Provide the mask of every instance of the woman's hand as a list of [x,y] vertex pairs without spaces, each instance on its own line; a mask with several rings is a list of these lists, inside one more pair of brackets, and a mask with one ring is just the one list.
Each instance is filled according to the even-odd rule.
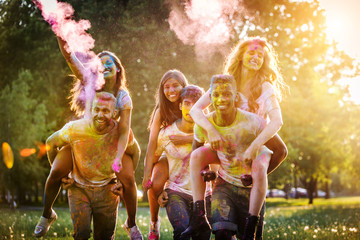
[[258,153],[259,147],[255,146],[254,144],[250,144],[250,145],[246,150],[243,155],[243,160],[244,158],[245,162],[251,165],[252,160],[255,159]]
[[150,174],[146,173],[144,173],[143,181],[142,184],[144,192],[145,192],[152,187],[151,174],[150,172]]
[[119,173],[121,171],[122,167],[121,159],[118,157],[117,157],[114,162],[112,166],[112,168],[115,173]]

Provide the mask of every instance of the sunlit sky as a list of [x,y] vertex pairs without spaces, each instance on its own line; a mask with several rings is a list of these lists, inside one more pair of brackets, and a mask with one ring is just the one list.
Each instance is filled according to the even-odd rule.
[[[319,0],[321,6],[325,9],[326,13],[328,30],[327,31],[329,38],[334,40],[338,42],[340,48],[344,50],[348,54],[353,57],[358,59],[360,61],[360,0]],[[360,104],[360,76],[350,80],[346,80],[350,86],[349,90],[352,98],[356,103]]]

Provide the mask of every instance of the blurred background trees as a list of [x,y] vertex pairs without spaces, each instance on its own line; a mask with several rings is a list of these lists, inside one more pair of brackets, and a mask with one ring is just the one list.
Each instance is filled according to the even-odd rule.
[[[106,1],[90,0],[68,0],[75,10],[75,19],[87,19],[93,24],[89,32],[96,41],[94,51],[109,50],[115,52],[124,65],[134,105],[132,121],[132,128],[143,152],[135,178],[139,184],[143,174],[143,161],[148,139],[147,127],[150,114],[154,106],[156,90],[161,77],[167,70],[176,68],[183,72],[190,82],[207,89],[212,75],[221,72],[226,54],[237,41],[245,36],[262,36],[267,38],[277,51],[283,75],[290,88],[281,105],[284,121],[280,134],[289,148],[289,156],[279,169],[269,176],[269,187],[282,189],[288,186],[301,186],[307,189],[309,197],[320,188],[330,195],[330,190],[345,193],[359,193],[360,174],[358,166],[360,162],[359,106],[350,101],[348,88],[338,82],[343,78],[357,76],[359,72],[358,63],[326,38],[324,10],[320,9],[318,2],[280,0],[276,1],[251,0],[245,3],[246,14],[230,16],[231,35],[224,52],[219,51],[204,58],[197,58],[195,46],[183,44],[169,26],[168,22],[170,1],[156,0],[110,0]],[[19,150],[26,148],[36,148],[36,143],[45,141],[48,136],[74,117],[69,108],[68,97],[72,82],[71,73],[57,46],[56,37],[42,17],[39,11],[30,0],[2,0],[0,4],[0,101],[2,112],[0,116],[0,141],[9,143],[13,149],[15,160],[14,167],[9,170],[0,162],[0,191],[3,197],[9,189],[22,202],[29,201],[42,194],[44,182],[50,169],[45,156],[39,157],[35,154],[28,157],[20,157]]]

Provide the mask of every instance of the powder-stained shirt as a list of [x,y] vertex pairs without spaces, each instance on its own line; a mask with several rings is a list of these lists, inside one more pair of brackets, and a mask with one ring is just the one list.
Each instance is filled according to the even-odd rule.
[[98,134],[91,124],[92,119],[79,119],[81,120],[72,121],[68,123],[59,131],[59,135],[63,140],[71,145],[73,156],[73,168],[71,175],[78,184],[86,186],[97,187],[106,186],[112,179],[116,178],[115,174],[112,168],[112,165],[116,157],[119,134],[117,122],[113,121],[115,126],[108,132],[104,134]]
[[[256,101],[256,102],[259,106],[259,107],[255,113],[261,117],[267,120],[267,116],[270,111],[274,109],[280,109],[280,106],[278,101],[274,90],[272,85],[268,82],[267,81],[262,84],[262,92],[260,96]],[[248,100],[241,92],[238,92],[240,96],[240,104],[239,108],[246,111],[249,111]]]
[[[244,161],[243,156],[245,151],[253,141],[261,132],[265,125],[265,120],[257,115],[240,109],[237,109],[235,120],[230,126],[219,126],[215,123],[214,118],[215,113],[213,112],[207,115],[207,119],[210,121],[223,137],[226,142],[225,142],[222,150],[216,151],[220,161],[220,167],[218,174],[226,181],[237,186],[244,187],[240,179],[243,174],[251,174],[251,167]],[[194,125],[194,139],[200,143],[204,143],[208,141],[207,132],[197,124]]]
[[[165,188],[184,193],[190,195],[192,195],[190,179],[190,169],[189,164],[190,156],[192,149],[192,143],[188,143],[180,145],[173,144],[170,140],[170,136],[175,135],[186,136],[193,135],[193,133],[186,133],[181,131],[177,126],[176,121],[174,123],[160,130],[158,137],[158,142],[156,151],[155,155],[160,156],[164,151],[166,155],[169,165],[169,178],[166,184],[165,183]],[[211,191],[208,183],[207,194]]]
[[116,97],[117,101],[116,108],[119,112],[120,111],[128,109],[133,109],[133,105],[132,100],[127,91],[121,89]]

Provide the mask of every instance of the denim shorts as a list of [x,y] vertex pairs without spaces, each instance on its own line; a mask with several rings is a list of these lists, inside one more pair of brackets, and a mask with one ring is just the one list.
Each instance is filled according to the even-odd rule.
[[[235,233],[240,237],[243,235],[246,217],[247,217],[249,209],[249,204],[250,194],[251,188],[238,187],[234,185],[227,182],[220,177],[216,179],[215,185],[212,196],[212,204],[211,208],[212,214],[212,231],[215,232],[218,230],[227,230],[232,231],[235,235]],[[260,214],[260,226],[258,226],[257,236],[256,239],[261,239],[262,232],[262,228],[264,212],[264,204]]]
[[114,185],[111,183],[102,187],[81,187],[75,183],[68,191],[69,208],[74,228],[74,233],[73,235],[74,239],[89,239],[91,232],[91,220],[93,219],[94,232],[93,237],[96,240],[111,239],[115,239],[115,230],[117,218],[119,201],[119,197],[113,194],[110,189]]
[[[173,233],[173,239],[180,239],[185,240],[190,238],[180,238],[181,233],[188,227],[193,209],[193,200],[192,196],[181,192],[169,189],[165,189],[168,195],[168,202],[166,206],[166,211],[170,222],[174,230]],[[201,236],[197,235],[198,236],[192,236],[193,239],[209,239],[212,232],[208,231],[209,232],[201,233]],[[211,212],[211,198],[209,195],[206,199],[206,212],[209,213]]]

